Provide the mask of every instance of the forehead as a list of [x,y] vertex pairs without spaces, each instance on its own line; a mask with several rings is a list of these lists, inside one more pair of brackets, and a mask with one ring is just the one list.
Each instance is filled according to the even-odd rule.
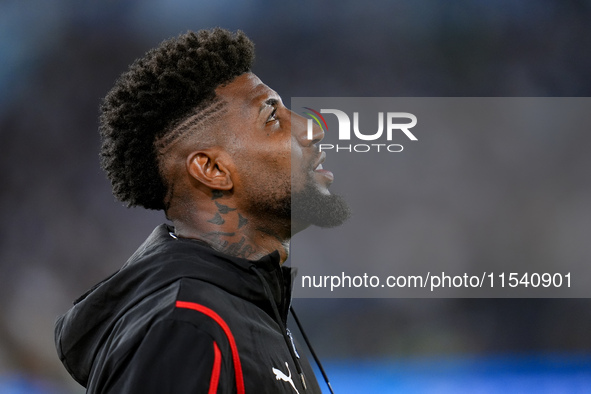
[[259,110],[267,100],[272,99],[281,100],[279,95],[273,90],[266,85],[253,73],[246,73],[237,77],[229,83],[216,89],[217,96],[232,105],[238,106],[245,110],[251,109],[255,109]]

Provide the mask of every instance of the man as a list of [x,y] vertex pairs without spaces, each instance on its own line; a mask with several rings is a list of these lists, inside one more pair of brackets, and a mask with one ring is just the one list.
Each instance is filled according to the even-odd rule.
[[163,210],[173,226],[159,225],[119,271],[84,294],[56,324],[56,344],[60,358],[71,375],[91,393],[321,393],[308,361],[295,345],[286,326],[291,290],[291,269],[281,265],[288,257],[290,236],[312,224],[328,227],[342,223],[350,213],[343,200],[327,191],[334,177],[321,167],[324,157],[314,145],[324,137],[321,129],[315,129],[312,141],[307,138],[306,121],[283,106],[281,98],[249,71],[254,57],[253,45],[244,34],[216,29],[185,34],[167,41],[135,62],[104,99],[101,118],[102,164],[112,183],[115,196],[129,205]]

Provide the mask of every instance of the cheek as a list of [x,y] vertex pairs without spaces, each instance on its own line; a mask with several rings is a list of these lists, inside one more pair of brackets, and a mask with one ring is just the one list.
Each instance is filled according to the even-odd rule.
[[291,159],[288,152],[269,151],[268,150],[255,152],[251,155],[244,156],[239,164],[239,171],[244,182],[244,186],[250,189],[268,190],[289,187],[291,174]]
[[250,190],[258,188],[267,190],[275,188],[280,188],[284,189],[290,185],[292,168],[298,172],[302,170],[297,171],[303,161],[301,149],[296,151],[292,151],[291,147],[297,145],[292,145],[291,139],[283,139],[283,141],[271,141],[267,140],[259,141],[250,141],[250,143],[243,145],[236,153],[236,170],[239,174],[242,186]]
[[303,152],[296,140],[291,144],[290,155],[290,163],[291,177],[292,193],[300,191],[305,183],[306,168],[304,167]]
[[302,191],[306,186],[309,182],[309,174],[303,166],[299,162],[299,166],[292,162],[291,175],[291,192],[296,193]]
[[289,139],[288,141],[278,144],[269,145],[269,148],[261,156],[261,164],[269,173],[284,179],[289,179],[292,168],[297,168],[297,163],[301,162],[301,156],[299,159],[297,153],[295,157],[291,148],[291,142]]
[[301,147],[297,141],[296,137],[294,136],[293,135],[289,141],[289,146],[287,147],[291,154],[292,160],[301,161],[302,159],[302,151]]
[[291,148],[290,149],[290,156],[291,160],[290,165],[292,173],[292,177],[296,173],[300,173],[304,171],[304,164],[303,153],[302,149],[298,143],[295,140],[294,143],[290,144]]

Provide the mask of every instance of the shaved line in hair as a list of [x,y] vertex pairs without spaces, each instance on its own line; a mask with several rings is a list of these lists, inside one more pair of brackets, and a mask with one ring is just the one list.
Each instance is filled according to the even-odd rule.
[[[192,133],[190,132],[210,124],[227,112],[226,102],[216,97],[215,99],[204,106],[197,108],[192,115],[173,127],[161,137],[155,140],[154,145],[157,152],[161,155],[167,151],[171,146]],[[211,141],[213,136],[209,136],[203,135],[203,142]]]

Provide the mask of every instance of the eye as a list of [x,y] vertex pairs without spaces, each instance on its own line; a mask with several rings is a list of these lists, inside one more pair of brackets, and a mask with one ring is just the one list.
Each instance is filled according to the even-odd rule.
[[268,123],[271,122],[278,120],[277,115],[277,110],[275,107],[272,112],[268,118],[266,122]]

